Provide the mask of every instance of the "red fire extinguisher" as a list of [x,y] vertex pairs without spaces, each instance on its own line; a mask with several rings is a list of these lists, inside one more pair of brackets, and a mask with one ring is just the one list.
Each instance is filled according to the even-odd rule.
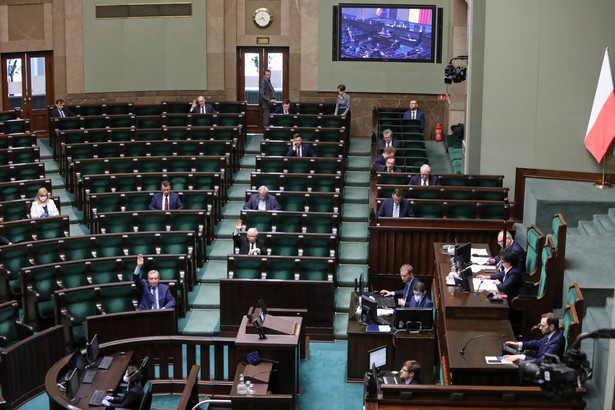
[[441,123],[437,123],[435,127],[435,140],[439,142],[442,141],[442,125]]

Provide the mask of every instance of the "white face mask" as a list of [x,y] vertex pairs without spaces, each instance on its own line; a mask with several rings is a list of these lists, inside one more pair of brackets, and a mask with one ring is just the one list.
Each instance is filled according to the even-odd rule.
[[126,375],[123,376],[123,380],[125,383],[129,383],[129,377]]
[[42,202],[43,200],[43,202],[47,200],[47,195],[42,195],[39,197]]
[[414,295],[414,298],[415,302],[419,303],[422,299],[422,296],[418,295]]

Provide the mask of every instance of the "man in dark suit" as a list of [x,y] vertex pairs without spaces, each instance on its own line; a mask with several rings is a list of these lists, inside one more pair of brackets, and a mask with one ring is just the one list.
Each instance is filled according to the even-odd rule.
[[551,354],[555,355],[561,359],[564,353],[565,345],[565,339],[563,334],[559,327],[559,318],[554,314],[549,312],[542,314],[539,326],[543,336],[541,339],[521,342],[511,341],[507,341],[505,345],[521,350],[526,350],[537,351],[536,357],[529,357],[524,354],[508,355],[504,356],[503,361],[513,362],[519,360],[529,360],[541,365],[545,358],[545,354]]
[[271,82],[271,70],[267,69],[264,71],[264,75],[259,84],[259,89],[260,105],[262,110],[263,120],[263,127],[268,126],[269,124],[269,115],[272,107],[276,100],[276,96],[274,88]]
[[411,296],[412,298],[414,285],[419,280],[413,276],[413,267],[408,264],[404,264],[400,269],[400,277],[402,281],[405,285],[404,289],[393,291],[385,290],[381,290],[380,293],[381,295],[386,297],[393,296],[397,298],[397,305],[404,307],[409,307],[410,301]]
[[403,192],[401,188],[396,188],[393,192],[391,198],[385,199],[378,211],[378,217],[413,217],[413,212],[411,204],[409,200],[403,197]]
[[312,149],[310,145],[306,144],[302,144],[302,137],[298,134],[294,134],[293,138],[293,142],[287,151],[286,156],[297,157],[316,157],[316,153]]
[[69,109],[64,107],[64,100],[62,99],[57,99],[55,102],[55,108],[51,110],[50,115],[52,117],[58,118],[65,117],[75,116],[75,114]]
[[425,118],[424,114],[419,108],[418,104],[416,100],[411,100],[409,103],[409,107],[410,109],[404,113],[403,119],[405,120],[412,119],[420,120],[422,125],[423,131],[425,127]]
[[386,128],[383,132],[383,139],[379,140],[377,148],[380,150],[385,148],[388,147],[392,147],[397,149],[401,147],[401,143],[397,140],[393,138],[393,134],[391,130]]
[[275,110],[274,109],[273,114],[296,114],[296,110],[294,106],[295,105],[292,105],[289,99],[285,99],[283,102],[282,106],[277,106]]
[[233,236],[234,247],[236,250],[235,254],[246,255],[266,255],[266,250],[264,241],[258,239],[258,232],[256,228],[249,228],[245,237],[244,237],[239,234],[243,227],[243,222],[239,219],[236,223],[235,229]]
[[212,104],[207,103],[205,98],[204,96],[200,96],[196,98],[198,99],[192,101],[192,104],[190,109],[190,113],[207,113],[209,114],[218,112],[215,109]]
[[142,310],[170,309],[175,307],[176,302],[170,291],[169,286],[159,283],[160,275],[157,270],[150,270],[147,275],[147,280],[140,278],[140,271],[144,263],[143,255],[139,254],[137,260],[137,265],[133,274],[133,280],[140,294],[140,301],[137,309]]
[[376,172],[384,173],[401,172],[400,168],[395,166],[395,159],[394,157],[390,157],[386,159],[386,162],[384,166],[382,165],[376,165]]
[[[510,248],[517,254],[518,260],[518,266],[517,266],[520,271],[524,271],[526,266],[526,252],[521,245],[514,240],[511,233],[507,231],[499,231],[497,238],[497,243],[502,249],[506,249]],[[488,262],[490,264],[495,264],[498,270],[502,270],[501,262],[499,254],[489,259]]]
[[265,185],[258,188],[258,194],[252,194],[247,202],[243,205],[243,210],[250,210],[273,211],[278,211],[283,209],[279,204],[276,199],[273,195],[268,194],[268,189]]
[[427,164],[423,164],[420,169],[420,174],[414,175],[410,178],[408,183],[409,185],[432,186],[436,186],[440,185],[439,178],[431,175],[431,167]]
[[415,360],[408,360],[403,363],[402,367],[399,372],[399,376],[402,381],[402,384],[413,384],[415,385],[422,384],[420,377],[420,372],[421,368],[419,363]]
[[420,282],[416,282],[414,286],[413,291],[413,296],[408,307],[413,308],[426,308],[433,307],[433,302],[427,295],[427,291],[424,283]]
[[386,164],[387,159],[395,156],[395,152],[396,152],[395,148],[391,147],[386,147],[381,155],[377,157],[374,163],[375,167],[381,166],[385,166]]
[[154,195],[147,209],[154,210],[179,210],[184,208],[184,207],[177,193],[171,191],[171,185],[169,181],[166,180],[161,183],[161,192]]

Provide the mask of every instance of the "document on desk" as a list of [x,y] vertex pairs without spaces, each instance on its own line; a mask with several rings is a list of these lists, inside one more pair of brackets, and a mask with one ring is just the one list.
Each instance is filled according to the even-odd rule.
[[515,365],[515,363],[514,362],[504,361],[502,360],[503,356],[485,356],[486,363],[489,364],[500,364]]
[[391,331],[391,326],[389,325],[376,325],[372,324],[366,326],[366,332],[369,333],[390,333]]
[[483,257],[489,257],[489,255],[487,249],[479,248],[471,248],[471,254],[472,256]]
[[481,256],[471,256],[471,262],[476,265],[488,265],[488,260],[490,259],[489,257]]
[[[498,290],[496,285],[495,280],[487,279],[483,279],[473,278],[473,289],[485,290],[485,291],[492,292],[497,292]],[[480,289],[479,288],[480,285]]]

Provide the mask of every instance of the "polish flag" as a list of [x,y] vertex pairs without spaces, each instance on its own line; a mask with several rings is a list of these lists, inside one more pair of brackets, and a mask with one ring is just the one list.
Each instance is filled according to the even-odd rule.
[[595,96],[584,142],[585,147],[593,155],[599,164],[607,151],[611,143],[615,137],[615,95],[607,47],[605,53]]
[[376,13],[375,13],[377,17],[380,17],[382,15],[383,9],[381,8],[377,8]]

